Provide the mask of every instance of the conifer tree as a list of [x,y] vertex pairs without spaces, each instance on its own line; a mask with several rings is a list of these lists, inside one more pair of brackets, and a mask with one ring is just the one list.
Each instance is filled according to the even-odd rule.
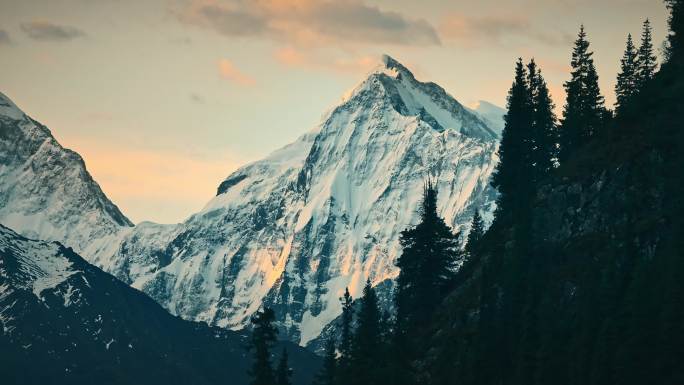
[[620,109],[630,97],[632,97],[637,91],[639,82],[637,77],[638,65],[638,55],[632,40],[631,34],[628,34],[625,51],[621,60],[621,69],[617,77],[617,82],[615,87],[616,99],[616,109]]
[[357,326],[354,334],[352,360],[352,368],[351,372],[354,379],[354,383],[371,385],[379,383],[379,376],[380,358],[378,355],[380,351],[382,342],[381,338],[380,321],[381,315],[378,306],[378,299],[369,279],[366,284],[363,290],[357,322]]
[[566,161],[576,150],[587,142],[589,138],[602,128],[607,113],[604,104],[604,99],[600,92],[598,81],[598,75],[595,68],[592,56],[593,52],[589,51],[590,43],[582,25],[573,50],[571,64],[572,69],[571,79],[564,84],[567,96],[564,108],[560,134],[560,162]]
[[283,349],[276,371],[276,385],[292,385],[290,378],[291,378],[292,374],[292,370],[289,366],[288,360],[288,356],[286,348]]
[[249,372],[251,378],[250,385],[274,385],[275,378],[271,363],[271,355],[270,351],[276,341],[277,331],[273,324],[275,320],[275,314],[272,309],[266,308],[262,311],[258,311],[252,316],[251,321],[253,328],[250,347],[254,352],[254,361]]
[[349,292],[348,288],[345,288],[345,292],[342,298],[340,299],[342,303],[341,337],[340,346],[340,352],[343,357],[351,355],[352,335],[353,307],[352,308],[353,299]]
[[643,24],[643,28],[641,38],[641,43],[638,52],[638,57],[637,61],[638,65],[636,79],[637,77],[637,89],[639,89],[649,80],[653,78],[657,65],[657,58],[654,53],[652,39],[652,28],[649,19],[646,19]]
[[343,296],[340,300],[342,304],[342,315],[340,329],[340,354],[337,375],[337,380],[339,384],[351,383],[351,373],[352,341],[353,340],[352,325],[354,315],[353,306],[353,299],[349,292],[348,288],[345,288],[345,292]]
[[420,212],[420,221],[418,225],[403,231],[400,236],[400,240],[403,250],[396,264],[400,269],[395,296],[397,315],[394,333],[407,334],[414,326],[419,325],[430,318],[443,297],[448,286],[455,274],[454,269],[459,259],[463,257],[459,248],[458,236],[453,234],[451,230],[437,212],[437,191],[430,180],[425,185]]
[[555,107],[550,95],[547,84],[541,73],[541,70],[532,59],[527,66],[531,99],[532,111],[532,131],[531,135],[532,149],[531,161],[534,169],[534,181],[536,183],[545,178],[554,169],[558,154],[558,140],[557,119],[554,112]]
[[468,235],[467,242],[466,246],[469,252],[472,251],[472,247],[480,240],[484,233],[484,224],[478,210],[476,210],[471,223],[471,227],[470,231]]
[[334,338],[330,338],[326,341],[325,352],[321,369],[317,374],[312,385],[335,385],[336,383],[337,362],[335,341]]
[[507,106],[508,111],[505,117],[505,123],[500,146],[498,151],[500,160],[492,178],[492,185],[498,189],[499,193],[497,204],[497,217],[501,217],[506,212],[509,217],[513,217],[519,208],[522,199],[529,199],[531,194],[528,190],[533,186],[533,170],[531,157],[533,152],[532,131],[533,115],[530,89],[527,72],[521,58],[517,60],[515,72],[515,78],[508,95]]

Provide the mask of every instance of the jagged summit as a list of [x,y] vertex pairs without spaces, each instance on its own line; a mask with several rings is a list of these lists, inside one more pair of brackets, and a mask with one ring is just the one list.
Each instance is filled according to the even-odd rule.
[[372,70],[370,74],[375,74],[383,73],[393,77],[397,77],[400,73],[401,74],[414,78],[413,74],[408,68],[392,57],[386,54],[382,54],[380,58],[380,63]]
[[62,242],[87,255],[89,250],[93,251],[113,240],[118,232],[133,225],[105,195],[86,169],[83,159],[75,152],[61,146],[52,135],[48,128],[27,116],[4,93],[0,96],[0,223],[28,237]]
[[192,320],[235,329],[245,327],[254,311],[265,305],[275,309],[282,335],[303,345],[314,339],[340,312],[339,297],[346,287],[358,298],[367,279],[389,291],[398,272],[394,262],[400,253],[399,233],[416,222],[425,176],[431,175],[439,192],[438,212],[455,231],[467,230],[474,210],[478,209],[489,222],[497,193],[488,183],[497,161],[498,136],[476,112],[466,108],[437,84],[417,81],[408,69],[390,57],[384,57],[382,70],[370,74],[316,126],[291,144],[235,171],[220,184],[216,195],[202,210],[176,226],[143,223],[131,228],[88,175],[81,159],[52,141],[38,143],[28,134],[39,127],[31,119],[0,125],[12,135],[0,135],[0,183],[0,202],[9,202],[0,211],[0,220],[33,237],[59,240],[78,250],[91,262],[151,296],[173,314]]
[[0,118],[7,118],[13,120],[19,120],[25,117],[24,113],[15,105],[13,101],[0,91]]
[[359,105],[366,108],[371,105],[390,104],[394,110],[406,117],[413,117],[431,126],[437,131],[454,130],[464,135],[481,140],[490,140],[498,138],[498,133],[487,124],[481,115],[477,114],[465,107],[436,83],[418,81],[409,69],[393,58],[384,54],[381,59],[381,64],[371,71],[365,79],[343,98],[343,102],[338,108],[349,109]]

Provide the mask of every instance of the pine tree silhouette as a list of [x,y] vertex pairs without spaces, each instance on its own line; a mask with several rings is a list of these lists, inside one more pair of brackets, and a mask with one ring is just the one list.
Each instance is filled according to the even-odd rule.
[[342,304],[342,316],[340,328],[340,354],[337,371],[337,380],[339,384],[351,383],[350,382],[352,378],[351,369],[352,348],[353,336],[352,324],[354,316],[353,306],[353,299],[349,292],[348,288],[345,288],[345,292],[343,296],[340,300]]
[[458,239],[437,212],[437,190],[429,180],[425,185],[421,207],[419,224],[402,232],[400,238],[403,251],[397,261],[400,272],[397,282],[396,298],[397,312],[397,328],[407,330],[427,319],[429,319],[444,295],[449,282],[453,278],[455,265],[462,256],[460,252]]
[[637,92],[639,85],[639,81],[637,73],[638,67],[638,57],[637,52],[632,40],[631,34],[628,34],[625,51],[621,60],[621,68],[617,78],[615,89],[616,97],[616,109],[619,110],[625,103],[630,98]]
[[379,384],[379,370],[381,363],[380,351],[382,342],[381,338],[380,321],[381,316],[378,306],[378,300],[375,292],[371,285],[368,279],[363,290],[358,317],[357,326],[354,334],[352,356],[352,374],[354,379],[353,383],[373,385],[374,384]]
[[258,311],[251,317],[251,323],[253,328],[250,347],[254,352],[254,361],[249,373],[251,378],[250,385],[273,385],[275,381],[273,370],[271,363],[271,349],[276,341],[277,331],[273,324],[275,320],[275,314],[272,309],[265,307],[263,311]]
[[505,123],[500,146],[498,151],[500,160],[492,178],[492,185],[498,189],[499,195],[497,202],[497,216],[503,220],[504,214],[512,218],[521,207],[521,202],[531,198],[530,190],[534,184],[534,173],[532,157],[533,153],[533,113],[532,96],[529,85],[527,72],[521,58],[516,62],[515,77],[513,84],[509,90],[507,107],[508,111],[505,117]]
[[571,79],[564,84],[567,96],[564,108],[560,134],[560,162],[567,160],[577,149],[582,146],[598,131],[603,127],[607,113],[604,106],[604,99],[600,92],[597,74],[592,57],[593,53],[588,50],[590,45],[583,25],[581,27],[573,50],[571,64],[572,69]]
[[652,79],[657,68],[657,58],[654,53],[652,38],[652,28],[649,19],[646,19],[643,24],[643,28],[641,38],[641,42],[638,50],[637,69],[636,80],[637,78],[637,89],[641,89],[646,82]]
[[471,227],[470,231],[468,235],[466,247],[467,247],[468,251],[472,251],[472,249],[479,240],[480,240],[484,233],[484,224],[478,210],[476,210],[471,223]]
[[541,70],[532,59],[527,67],[532,109],[532,131],[531,135],[532,147],[531,161],[534,169],[534,182],[537,183],[547,177],[555,167],[558,155],[558,140],[557,119],[554,112],[555,107],[547,86],[546,82],[541,73]]

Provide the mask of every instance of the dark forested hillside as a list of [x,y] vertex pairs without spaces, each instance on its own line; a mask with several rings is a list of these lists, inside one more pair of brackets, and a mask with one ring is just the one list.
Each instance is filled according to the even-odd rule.
[[646,80],[637,93],[625,99],[614,118],[608,118],[576,147],[546,179],[540,180],[530,201],[527,216],[499,212],[492,227],[478,244],[472,246],[471,258],[458,275],[454,291],[448,296],[431,328],[422,334],[423,358],[416,361],[416,375],[421,383],[446,384],[684,384],[684,184],[684,67],[682,57],[682,1],[668,1],[672,13],[668,60],[652,78]]
[[[3,384],[248,384],[247,370],[252,360],[247,350],[249,334],[183,320],[170,314],[150,298],[88,263],[70,249],[55,242],[29,240],[0,225],[0,347],[0,371]],[[282,342],[275,353],[287,346],[291,365],[295,369],[293,384],[300,385],[308,384],[320,362],[317,357],[292,343]]]
[[[666,1],[672,15],[666,60],[657,73],[647,20],[638,53],[629,38],[617,89],[619,97],[616,114],[605,107],[588,34],[581,26],[572,55],[570,80],[564,84],[568,94],[560,123],[553,112],[554,105],[539,67],[534,61],[516,63],[514,80],[510,89],[499,155],[500,160],[491,182],[499,191],[494,222],[486,233],[479,232],[478,217],[473,218],[474,229],[465,248],[458,248],[458,239],[433,210],[438,193],[428,181],[424,193],[419,224],[402,233],[402,254],[398,260],[401,270],[395,295],[395,317],[375,339],[379,341],[374,366],[358,366],[373,353],[358,355],[357,342],[339,339],[341,356],[334,357],[335,340],[326,345],[326,363],[316,382],[321,385],[372,384],[555,385],[684,384],[684,161],[684,107],[683,0]],[[339,324],[345,336],[352,317],[364,318],[350,307]],[[456,274],[448,263],[463,261]],[[359,336],[360,325],[351,335]]]

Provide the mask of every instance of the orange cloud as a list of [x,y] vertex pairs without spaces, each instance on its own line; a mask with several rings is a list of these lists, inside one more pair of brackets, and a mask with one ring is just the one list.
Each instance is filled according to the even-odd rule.
[[230,60],[226,59],[220,59],[218,65],[219,73],[222,78],[227,79],[237,84],[244,86],[252,86],[256,84],[255,79],[244,73],[239,70]]
[[314,70],[328,70],[341,73],[358,74],[366,73],[380,62],[380,58],[370,55],[335,56],[318,51],[314,52],[309,50],[306,51],[298,50],[292,47],[286,47],[275,51],[273,57],[281,64],[286,66]]
[[257,37],[280,41],[301,46],[321,45],[325,43],[348,44],[389,44],[422,46],[440,44],[439,37],[433,27],[425,20],[408,18],[397,12],[383,10],[375,6],[366,5],[362,0],[335,1],[331,0],[269,0],[253,1],[231,0],[194,0],[176,12],[178,19],[183,22],[214,30],[223,35],[234,37]]
[[502,44],[511,40],[522,38],[535,41],[540,43],[553,45],[565,43],[568,38],[565,34],[555,34],[543,33],[534,28],[526,16],[510,14],[502,15],[491,15],[479,17],[454,13],[448,15],[443,18],[439,28],[441,36],[448,40],[454,41],[464,47],[471,48],[484,45],[489,47],[493,44]]

